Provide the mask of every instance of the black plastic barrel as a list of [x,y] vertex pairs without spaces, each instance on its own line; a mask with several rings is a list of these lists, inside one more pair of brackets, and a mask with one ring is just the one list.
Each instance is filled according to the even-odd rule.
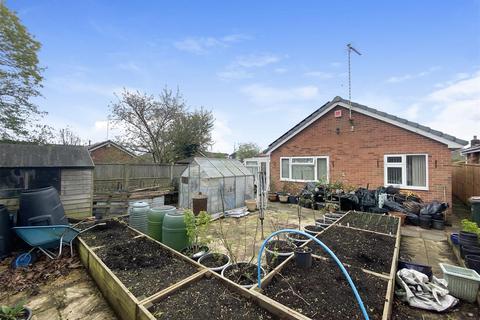
[[33,189],[22,192],[20,196],[19,210],[19,214],[17,218],[17,226],[27,226],[50,225],[57,225],[68,224],[68,220],[64,213],[64,209],[57,191],[54,187],[48,187],[47,188]]
[[13,238],[12,237],[10,216],[8,211],[4,205],[0,205],[0,259],[10,255],[11,251]]
[[478,272],[476,273],[480,273],[480,255],[470,255],[470,254],[465,256],[465,263],[467,267],[476,271]]

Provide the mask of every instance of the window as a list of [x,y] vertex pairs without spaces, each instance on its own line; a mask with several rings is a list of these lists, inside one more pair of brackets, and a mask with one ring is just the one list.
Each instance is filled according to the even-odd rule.
[[385,185],[391,185],[402,188],[411,189],[428,190],[428,156],[425,154],[407,154],[403,155],[385,155],[385,168],[384,172],[385,178]]
[[319,157],[283,157],[280,159],[281,163],[280,170],[280,174],[281,180],[286,181],[293,181],[304,182],[322,180],[328,181],[328,157],[322,156],[323,157],[317,156]]

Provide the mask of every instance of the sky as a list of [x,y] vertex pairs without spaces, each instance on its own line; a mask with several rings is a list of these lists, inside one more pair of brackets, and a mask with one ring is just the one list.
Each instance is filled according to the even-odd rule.
[[[205,107],[213,112],[215,119],[212,151],[232,152],[239,143],[254,142],[263,148],[319,107],[336,96],[348,97],[348,69],[346,44],[350,43],[363,54],[352,56],[352,100],[434,128],[468,141],[475,134],[480,134],[480,1],[192,1],[94,1],[6,0],[7,7],[17,12],[22,22],[42,45],[39,55],[41,65],[45,67],[42,98],[37,101],[41,109],[49,113],[43,120],[56,128],[69,127],[86,141],[97,142],[107,139],[107,123],[111,103],[123,89],[140,91],[156,95],[164,88],[180,89],[191,109]],[[108,138],[114,138],[119,131],[109,126]]]

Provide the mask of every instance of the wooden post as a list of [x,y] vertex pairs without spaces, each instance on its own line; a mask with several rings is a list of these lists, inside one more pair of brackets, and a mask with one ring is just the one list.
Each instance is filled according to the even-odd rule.
[[124,181],[123,189],[128,191],[129,187],[130,171],[130,169],[129,164],[124,164],[123,167],[123,183]]

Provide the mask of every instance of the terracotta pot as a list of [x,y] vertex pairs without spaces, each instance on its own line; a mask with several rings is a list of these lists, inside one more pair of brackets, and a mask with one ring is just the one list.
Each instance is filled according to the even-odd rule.
[[275,193],[268,193],[268,200],[272,202],[274,202],[278,201],[278,195]]
[[250,200],[245,200],[245,204],[247,207],[248,211],[252,212],[257,210],[257,204],[255,199],[248,199]]

